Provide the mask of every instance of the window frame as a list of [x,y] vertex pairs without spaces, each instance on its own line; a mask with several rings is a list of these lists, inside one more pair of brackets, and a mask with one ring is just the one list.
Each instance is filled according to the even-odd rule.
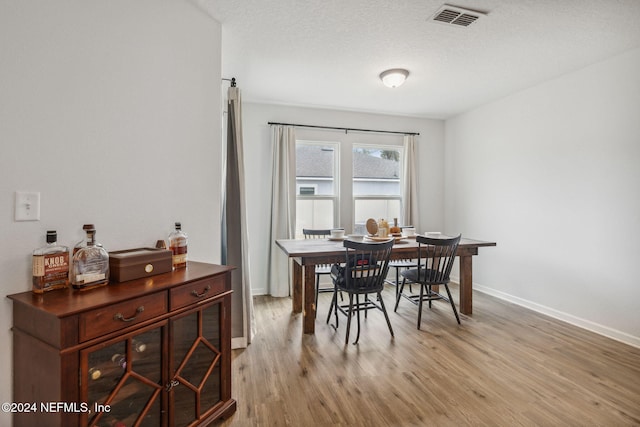
[[[400,222],[404,216],[403,195],[403,189],[404,185],[403,181],[404,173],[404,146],[400,145],[363,143],[354,143],[351,145],[352,159],[351,173],[352,187],[352,196],[351,221],[354,228],[356,227],[356,217],[355,219],[356,205],[357,201],[376,200],[391,200],[399,202],[400,215],[399,220]],[[357,148],[371,149],[383,151],[397,151],[399,154],[399,164],[397,181],[399,186],[399,191],[397,195],[370,194],[366,195],[355,195],[353,188],[355,181],[353,163],[353,153]]]
[[[301,185],[297,183],[298,178],[297,173],[294,178],[296,181],[296,203],[300,200],[308,200],[312,201],[317,200],[331,200],[333,203],[333,217],[332,228],[337,227],[336,224],[340,224],[340,195],[341,191],[340,184],[341,184],[340,175],[341,144],[337,141],[316,140],[300,139],[296,139],[296,149],[299,145],[316,146],[329,146],[333,148],[334,157],[333,174],[333,195],[299,195],[299,189]],[[298,222],[297,213],[296,208],[296,231]],[[317,178],[317,180],[327,180],[327,178]]]

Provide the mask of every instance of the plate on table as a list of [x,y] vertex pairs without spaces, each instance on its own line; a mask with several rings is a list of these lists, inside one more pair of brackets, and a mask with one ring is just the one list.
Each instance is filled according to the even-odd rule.
[[343,241],[347,239],[346,235],[341,237],[328,237],[328,240],[331,241]]
[[365,239],[368,239],[372,241],[382,242],[387,241],[394,239],[395,243],[404,242],[406,238],[402,236],[396,236],[398,237],[392,236],[387,237],[371,236],[365,236]]

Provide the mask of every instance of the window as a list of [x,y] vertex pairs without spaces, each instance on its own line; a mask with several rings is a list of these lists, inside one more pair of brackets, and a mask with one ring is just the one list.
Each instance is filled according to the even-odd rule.
[[403,147],[399,144],[351,143],[346,136],[344,141],[326,142],[297,140],[296,148],[296,238],[303,238],[302,228],[327,229],[340,226],[348,233],[366,234],[365,223],[368,218],[386,219],[391,223],[394,218],[402,219],[402,165]]
[[296,146],[296,238],[302,238],[302,228],[323,229],[332,228],[339,223],[338,218],[338,147],[338,143],[297,141]]
[[378,219],[383,218],[391,222],[395,218],[401,218],[402,195],[401,168],[402,148],[395,146],[365,145],[353,144],[353,208],[354,232],[360,234],[366,234],[365,225],[367,218],[373,218]]

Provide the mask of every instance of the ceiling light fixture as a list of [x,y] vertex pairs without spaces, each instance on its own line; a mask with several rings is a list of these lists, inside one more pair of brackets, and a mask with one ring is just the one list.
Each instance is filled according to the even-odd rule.
[[409,70],[397,68],[399,69],[390,69],[382,72],[379,76],[385,86],[392,88],[398,87],[404,83],[409,74]]

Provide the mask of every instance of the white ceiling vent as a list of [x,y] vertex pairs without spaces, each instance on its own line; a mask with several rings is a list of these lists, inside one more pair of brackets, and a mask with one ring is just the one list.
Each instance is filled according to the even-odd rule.
[[450,25],[466,27],[472,24],[482,16],[486,15],[485,13],[444,4],[429,20],[430,21]]

